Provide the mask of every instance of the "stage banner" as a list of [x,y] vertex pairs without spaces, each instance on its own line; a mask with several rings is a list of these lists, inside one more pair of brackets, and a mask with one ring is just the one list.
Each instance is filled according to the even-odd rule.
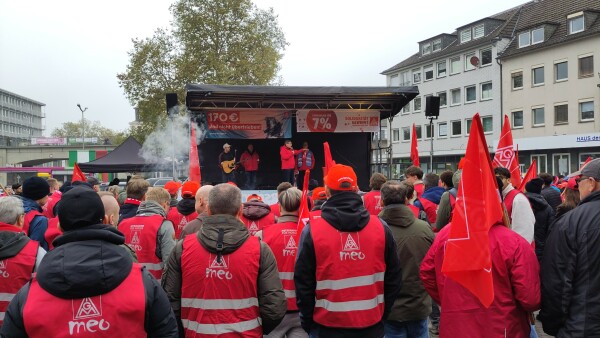
[[258,110],[209,110],[204,113],[206,118],[201,124],[201,129],[206,131],[206,138],[211,139],[259,139],[282,138],[292,138],[291,127],[292,121],[290,112],[286,111]]
[[371,110],[298,110],[296,116],[297,128],[297,132],[379,132],[380,112]]

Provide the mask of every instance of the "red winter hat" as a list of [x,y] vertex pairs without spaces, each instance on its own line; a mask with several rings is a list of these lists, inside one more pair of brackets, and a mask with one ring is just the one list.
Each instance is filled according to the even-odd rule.
[[182,185],[182,189],[181,192],[182,197],[193,198],[195,197],[197,191],[200,187],[200,183],[193,181],[187,181]]
[[173,196],[177,195],[177,191],[181,188],[182,184],[178,182],[173,181],[169,181],[165,184],[164,188],[168,191],[171,196]]
[[[357,186],[357,177],[352,167],[340,164],[337,164],[330,168],[327,175],[324,179],[325,185],[331,189],[335,190],[346,191],[350,191],[354,190]],[[349,183],[349,187],[342,187],[342,183]]]

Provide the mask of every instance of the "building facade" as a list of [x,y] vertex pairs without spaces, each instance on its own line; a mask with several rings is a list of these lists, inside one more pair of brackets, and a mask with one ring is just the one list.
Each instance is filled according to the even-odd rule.
[[29,142],[32,137],[41,137],[43,130],[42,118],[46,118],[41,108],[46,104],[0,89],[0,146],[18,146],[23,143]]

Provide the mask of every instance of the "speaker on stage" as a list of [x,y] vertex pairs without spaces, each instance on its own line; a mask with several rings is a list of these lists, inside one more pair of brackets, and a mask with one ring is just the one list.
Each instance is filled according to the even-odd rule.
[[171,116],[171,113],[175,114],[176,112],[171,110],[173,109],[172,108],[177,106],[178,104],[178,98],[177,93],[167,93],[166,96],[166,101],[167,115]]
[[426,98],[425,115],[427,117],[439,117],[440,100],[440,96],[427,96]]

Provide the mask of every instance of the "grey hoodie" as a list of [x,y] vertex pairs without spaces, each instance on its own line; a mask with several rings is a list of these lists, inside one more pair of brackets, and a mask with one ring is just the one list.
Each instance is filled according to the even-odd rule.
[[175,235],[174,227],[171,221],[166,220],[167,213],[160,204],[154,201],[144,201],[140,204],[136,216],[149,216],[158,214],[165,218],[159,229],[157,237],[156,254],[157,257],[161,258],[163,265],[167,263],[169,255],[175,246],[174,233]]

